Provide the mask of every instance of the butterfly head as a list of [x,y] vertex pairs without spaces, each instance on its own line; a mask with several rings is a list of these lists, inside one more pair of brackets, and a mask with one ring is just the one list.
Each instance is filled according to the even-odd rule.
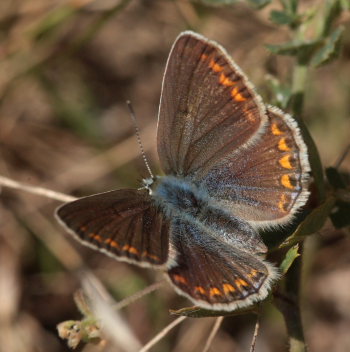
[[142,183],[143,187],[141,188],[147,189],[147,190],[151,196],[153,193],[154,186],[157,181],[157,180],[159,177],[157,176],[152,177],[143,179],[142,178]]

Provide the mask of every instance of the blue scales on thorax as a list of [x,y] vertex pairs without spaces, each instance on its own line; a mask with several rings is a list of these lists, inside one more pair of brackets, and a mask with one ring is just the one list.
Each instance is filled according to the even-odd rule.
[[[220,240],[251,253],[266,253],[266,248],[255,229],[247,222],[244,222],[233,214],[225,210],[222,206],[209,196],[205,189],[199,188],[193,183],[183,178],[179,178],[174,176],[159,177],[153,182],[146,183],[155,202],[163,211],[170,221],[174,221],[179,220],[194,224],[202,229],[204,235]],[[244,236],[247,240],[243,243],[239,240],[243,236],[236,236],[241,232],[247,234]]]

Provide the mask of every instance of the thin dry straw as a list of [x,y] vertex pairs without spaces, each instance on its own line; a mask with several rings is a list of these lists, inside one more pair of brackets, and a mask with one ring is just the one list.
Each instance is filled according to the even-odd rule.
[[[57,187],[59,186],[65,189],[72,189],[92,183],[104,176],[113,169],[123,166],[140,155],[139,150],[135,146],[135,136],[132,135],[111,148],[97,155],[70,166],[68,169],[59,173],[52,179],[44,185],[47,187]],[[145,141],[154,140],[156,128],[156,123],[150,123],[149,125],[142,129],[140,138]],[[143,147],[147,150],[153,149],[152,144],[148,143]]]
[[30,186],[13,180],[3,176],[0,176],[0,185],[5,186],[11,188],[22,190],[30,193],[43,196],[52,199],[58,200],[63,202],[67,202],[72,201],[77,199],[78,198],[68,195],[45,188],[34,186]]
[[118,310],[119,310],[125,307],[139,299],[147,295],[161,287],[165,282],[165,280],[162,280],[151,285],[142,290],[139,291],[132,295],[127,297],[114,305],[113,304],[113,309]]
[[211,347],[212,342],[216,335],[221,325],[224,318],[225,317],[221,316],[216,319],[212,329],[209,336],[207,340],[204,348],[202,352],[205,352],[209,351],[210,345]]
[[101,283],[92,275],[88,272],[83,272],[81,277],[83,289],[91,303],[91,309],[95,317],[100,320],[103,331],[107,333],[110,338],[110,340],[119,350],[127,352],[133,352],[141,350],[141,345],[137,338],[133,333],[124,320],[115,310],[111,309],[113,300]]
[[139,352],[146,352],[164,337],[166,336],[169,331],[170,331],[184,320],[187,318],[185,316],[181,316],[175,320],[166,327],[151,340],[141,349],[140,350]]
[[251,345],[250,350],[250,352],[254,352],[255,351],[255,347],[258,334],[260,326],[259,317],[259,315],[257,315],[257,319],[256,321],[255,328],[253,336]]

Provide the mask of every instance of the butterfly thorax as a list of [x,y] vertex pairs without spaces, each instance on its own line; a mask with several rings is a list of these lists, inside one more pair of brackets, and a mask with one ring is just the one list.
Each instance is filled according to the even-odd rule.
[[165,213],[173,216],[187,214],[188,216],[195,217],[199,216],[204,209],[207,202],[207,196],[204,191],[199,189],[191,182],[179,177],[171,176],[158,176],[155,180],[153,184],[149,187],[151,196],[155,201],[165,212]]
[[[160,207],[167,218],[172,221],[180,219],[189,223],[194,223],[202,229],[203,233],[225,241],[245,250],[256,253],[262,253],[266,252],[266,248],[262,241],[258,237],[256,232],[248,223],[243,221],[217,203],[208,194],[204,189],[200,188],[187,179],[173,176],[164,176],[162,177],[157,177],[153,184],[149,187],[151,195],[158,207]],[[243,233],[248,234],[244,243],[240,241],[236,234]]]

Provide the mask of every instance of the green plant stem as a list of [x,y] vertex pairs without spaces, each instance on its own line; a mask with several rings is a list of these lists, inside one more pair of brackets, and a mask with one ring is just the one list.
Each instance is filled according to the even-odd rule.
[[[303,330],[300,307],[300,293],[302,270],[303,246],[301,246],[299,251],[300,255],[293,263],[286,276],[285,289],[285,293],[290,300],[287,304],[285,303],[279,306],[280,310],[284,316],[289,338],[289,352],[302,352],[307,350]],[[293,74],[292,90],[293,94],[292,108],[293,114],[298,120],[300,125],[302,125],[302,114],[304,99],[304,92],[306,79],[308,71],[306,65],[298,63],[295,68]],[[302,134],[308,133],[306,128],[302,128]],[[309,140],[312,140],[309,134]]]
[[300,255],[293,263],[285,277],[285,285],[284,292],[275,296],[275,302],[277,307],[283,315],[285,321],[289,342],[289,352],[307,352],[307,347],[305,341],[301,316],[300,303],[301,275],[302,258]]
[[304,94],[305,86],[308,70],[307,66],[301,63],[297,63],[295,67],[293,72],[292,83],[292,103],[291,108],[294,116],[298,121],[302,119],[301,118],[302,113],[304,104]]
[[313,139],[302,119],[304,104],[304,94],[308,73],[309,63],[299,59],[293,71],[292,84],[292,90],[291,109],[295,119],[297,119],[300,129],[308,148],[309,154],[309,160],[311,168],[311,172],[313,176],[316,190],[315,195],[317,199],[317,203],[321,203],[325,198],[325,190],[322,163],[317,148]]
[[[300,306],[300,295],[302,272],[303,247],[301,244],[299,251],[300,255],[292,264],[285,277],[285,285],[283,295],[284,299],[276,299],[276,304],[283,315],[287,330],[289,341],[289,352],[303,352],[307,351],[303,329]],[[315,149],[314,143],[302,121],[302,115],[304,104],[304,95],[306,83],[308,75],[308,63],[306,57],[297,56],[296,64],[293,71],[291,86],[292,86],[292,92],[291,107],[292,113],[297,120],[303,135],[308,145],[312,144]],[[301,25],[293,31],[294,39],[300,39],[304,37],[304,27]]]
[[[289,352],[296,352],[307,351],[304,335],[301,315],[300,304],[300,298],[302,270],[302,255],[293,262],[293,263],[286,277],[286,291],[287,291],[292,303],[291,309],[286,309],[286,325],[289,337]],[[300,245],[300,252],[303,253],[303,247],[304,246]]]

